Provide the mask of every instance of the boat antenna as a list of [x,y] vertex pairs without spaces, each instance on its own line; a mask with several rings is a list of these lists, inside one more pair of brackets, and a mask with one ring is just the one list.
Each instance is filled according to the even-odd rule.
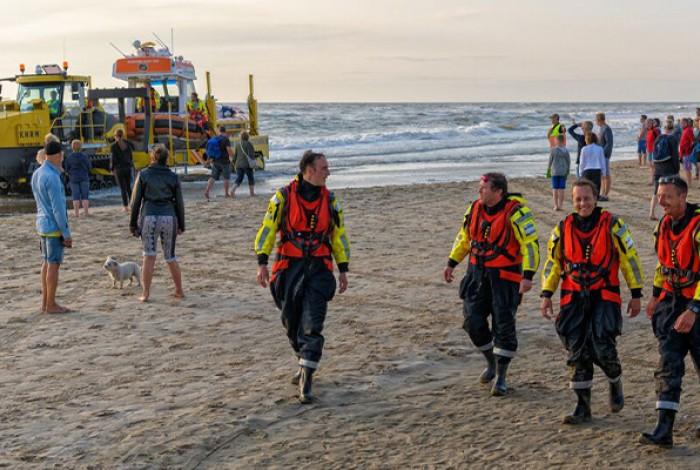
[[168,51],[170,51],[170,49],[168,47],[154,31],[153,33],[152,33],[158,42],[162,47]]
[[118,52],[124,56],[122,57],[128,57],[127,54],[126,54],[122,51],[115,45],[111,42],[109,44]]

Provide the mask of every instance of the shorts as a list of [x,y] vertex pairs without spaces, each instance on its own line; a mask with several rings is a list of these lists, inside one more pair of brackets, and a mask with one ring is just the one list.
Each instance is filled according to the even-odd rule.
[[211,168],[211,178],[218,182],[220,176],[223,174],[223,180],[230,180],[231,174],[231,166],[229,161],[213,161]]
[[646,140],[647,139],[643,139],[638,141],[638,146],[637,150],[638,154],[642,154],[642,155],[647,153]]
[[235,181],[235,185],[239,186],[243,181],[244,176],[247,176],[248,186],[255,186],[254,174],[254,170],[250,168],[240,168],[236,170],[237,176]]
[[565,189],[566,187],[566,183],[567,177],[566,175],[562,175],[560,176],[552,176],[551,179],[552,189]]
[[177,234],[177,218],[174,216],[154,216],[150,215],[143,218],[141,229],[141,237],[143,244],[143,256],[156,256],[157,252],[156,246],[159,238],[160,238],[164,258],[167,263],[176,261],[175,250],[175,245]]
[[62,264],[64,252],[63,239],[62,237],[52,237],[40,236],[40,249],[43,261],[50,264]]
[[692,160],[691,155],[688,155],[681,157],[682,159],[683,168],[687,171],[691,171],[693,163],[694,163]]
[[601,175],[602,177],[606,177],[610,175],[610,158],[605,158],[605,166],[602,170],[601,168]]
[[88,200],[89,192],[89,188],[90,184],[89,181],[83,181],[75,183],[72,182],[70,183],[71,195],[72,200],[75,201],[84,200]]
[[647,161],[651,163],[653,160],[653,151],[649,151],[648,153],[647,151]]

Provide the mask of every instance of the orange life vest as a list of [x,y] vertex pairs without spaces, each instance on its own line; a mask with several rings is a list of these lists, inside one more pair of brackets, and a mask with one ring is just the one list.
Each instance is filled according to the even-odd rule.
[[277,256],[272,268],[272,281],[281,272],[288,267],[290,260],[297,259],[321,258],[328,269],[332,271],[332,251],[330,237],[333,226],[333,219],[331,209],[330,193],[326,187],[322,187],[318,198],[310,202],[303,199],[298,193],[299,181],[295,180],[282,191],[285,198],[280,230],[281,238],[277,251]]
[[612,215],[606,211],[602,211],[597,224],[590,232],[584,232],[575,226],[573,213],[566,217],[560,226],[562,258],[562,265],[561,306],[566,305],[571,302],[574,292],[582,292],[599,291],[602,299],[620,304],[621,302],[619,291],[619,258],[614,246],[611,232],[613,221]]
[[[500,277],[515,282],[520,282],[522,277],[519,271],[522,261],[522,256],[520,252],[520,245],[514,234],[510,219],[513,213],[521,206],[517,200],[508,199],[502,209],[493,214],[488,214],[484,205],[478,200],[473,204],[470,216],[467,221],[470,241],[470,263],[490,268],[500,268]],[[518,267],[518,273],[505,268]]]
[[662,298],[668,293],[676,293],[687,299],[693,299],[697,283],[700,279],[700,260],[695,243],[695,236],[700,228],[700,214],[695,214],[685,228],[678,234],[674,234],[671,228],[672,219],[666,215],[660,224],[656,242],[656,248],[664,279]]

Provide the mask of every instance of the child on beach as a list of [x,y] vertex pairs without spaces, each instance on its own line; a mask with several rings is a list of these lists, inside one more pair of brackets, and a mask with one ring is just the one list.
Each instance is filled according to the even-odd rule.
[[646,115],[642,114],[640,118],[640,131],[638,137],[637,147],[638,153],[638,160],[640,168],[645,168],[647,164],[646,160],[647,156],[646,137],[647,129],[646,125],[647,119]]
[[557,146],[551,149],[550,153],[547,172],[551,174],[553,203],[555,211],[561,211],[563,206],[565,187],[566,189],[566,180],[570,170],[570,154],[566,147],[565,136],[561,134],[556,137]]

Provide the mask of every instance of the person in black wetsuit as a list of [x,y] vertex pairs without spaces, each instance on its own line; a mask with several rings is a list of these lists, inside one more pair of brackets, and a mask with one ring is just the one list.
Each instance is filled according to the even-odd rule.
[[[275,305],[281,310],[282,321],[291,345],[298,359],[299,369],[291,381],[299,386],[299,400],[303,403],[312,402],[312,375],[318,367],[324,343],[322,332],[327,310],[327,303],[333,298],[336,288],[336,281],[333,275],[333,258],[340,272],[338,279],[338,292],[342,294],[348,287],[347,275],[350,252],[350,245],[344,229],[343,213],[336,198],[326,187],[325,182],[330,173],[328,163],[324,154],[306,151],[300,161],[300,173],[289,185],[277,191],[270,201],[267,212],[255,240],[255,249],[258,259],[257,281],[263,288],[269,284]],[[271,275],[267,270],[268,259],[275,244],[277,232],[281,234]]]
[[129,211],[129,202],[132,190],[132,179],[134,166],[133,161],[133,153],[134,148],[133,144],[124,138],[123,130],[120,129],[115,132],[115,142],[111,147],[110,169],[120,187],[124,213]]

